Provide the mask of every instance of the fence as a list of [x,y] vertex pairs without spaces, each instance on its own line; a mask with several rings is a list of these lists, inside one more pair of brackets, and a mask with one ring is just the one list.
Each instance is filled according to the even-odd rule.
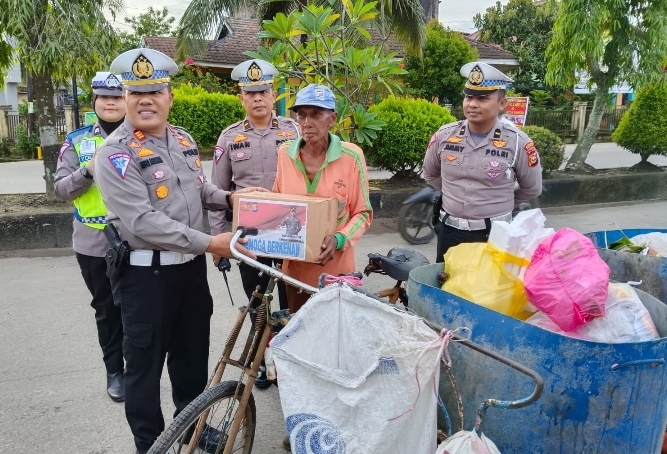
[[[549,109],[529,107],[526,121],[526,125],[537,126],[543,127],[553,132],[563,139],[568,140],[573,140],[578,139],[580,115],[577,108],[569,107]],[[628,106],[616,106],[615,108],[605,110],[600,126],[599,135],[608,135],[613,132],[619,123]],[[450,107],[450,112],[457,120],[461,120],[465,119],[462,107]],[[592,110],[592,106],[586,106],[585,116],[584,120],[586,125],[588,124]]]
[[[22,115],[14,113],[7,114],[8,137],[10,141],[15,142],[17,138],[17,127],[20,127],[27,135],[28,131],[28,119],[27,115]],[[57,113],[56,116],[56,123],[57,133],[60,140],[64,141],[65,137],[68,133],[67,122],[65,115]],[[82,127],[85,123],[85,113],[80,116],[80,124]]]

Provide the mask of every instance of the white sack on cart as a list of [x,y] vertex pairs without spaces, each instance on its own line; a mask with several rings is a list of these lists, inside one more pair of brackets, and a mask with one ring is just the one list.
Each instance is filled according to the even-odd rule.
[[280,398],[293,453],[375,454],[380,453],[405,454],[432,454],[436,448],[437,416],[437,398],[433,390],[439,379],[439,336],[415,316],[400,312],[387,305],[352,290],[348,286],[331,285],[318,292],[293,317],[289,323],[271,342],[278,377]]
[[437,447],[435,454],[501,454],[497,447],[492,441],[485,437],[483,433],[480,436],[474,431],[461,431],[454,434]]
[[635,291],[630,285],[621,283],[609,283],[608,297],[605,307],[605,316],[593,320],[583,325],[578,329],[572,332],[563,332],[544,312],[539,312],[529,318],[526,322],[539,327],[564,335],[580,339],[604,343],[626,343],[643,342],[658,339],[659,335],[650,314],[643,304]]

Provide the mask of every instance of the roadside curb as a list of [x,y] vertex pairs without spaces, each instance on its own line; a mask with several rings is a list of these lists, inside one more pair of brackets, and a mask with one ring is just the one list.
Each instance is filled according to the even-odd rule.
[[[569,178],[544,180],[545,192],[536,202],[535,206],[550,207],[650,200],[667,200],[667,175],[661,172],[607,176],[580,176]],[[25,249],[39,249],[71,247],[72,223],[72,212],[61,212],[18,216],[0,216],[0,251],[7,251]],[[413,188],[389,190],[372,190],[370,196],[371,204],[374,210],[374,218],[396,218],[403,202],[409,195],[420,189],[420,185]],[[209,233],[208,218],[204,215],[204,230]]]

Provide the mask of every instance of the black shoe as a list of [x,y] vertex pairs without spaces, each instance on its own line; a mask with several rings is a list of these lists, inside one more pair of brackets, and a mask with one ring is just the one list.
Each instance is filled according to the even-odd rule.
[[258,371],[258,375],[255,381],[255,386],[259,389],[267,389],[272,385],[272,381],[268,380],[265,366],[260,366]]
[[123,371],[112,374],[107,373],[107,392],[109,396],[113,401],[118,402],[123,402],[124,399]]
[[207,424],[204,429],[199,439],[198,446],[206,452],[208,453],[215,454],[216,452],[221,453],[223,452],[226,444],[227,439],[226,435],[223,435],[220,431],[216,429],[211,427]]

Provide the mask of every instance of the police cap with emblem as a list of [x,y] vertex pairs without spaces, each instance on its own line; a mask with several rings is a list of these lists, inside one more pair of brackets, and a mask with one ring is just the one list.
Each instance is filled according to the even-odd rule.
[[170,80],[169,76],[175,74],[179,69],[176,63],[169,57],[163,53],[153,49],[145,48],[136,48],[125,52],[118,56],[112,63],[110,68],[111,72],[121,74],[123,84],[127,90],[138,92],[150,92],[160,90],[168,86]]
[[271,64],[263,60],[257,59],[245,61],[236,66],[231,73],[232,80],[238,81],[238,85],[245,91],[262,91],[272,88],[274,77],[278,72],[276,68]]
[[482,62],[471,62],[463,66],[459,72],[462,76],[467,78],[464,88],[464,94],[474,96],[482,96],[490,94],[502,89],[505,90],[510,87],[513,80],[497,69],[490,65]]
[[93,94],[104,96],[114,96],[118,97],[122,96],[122,91],[123,87],[119,77],[109,72],[97,72],[93,78],[91,83]]

